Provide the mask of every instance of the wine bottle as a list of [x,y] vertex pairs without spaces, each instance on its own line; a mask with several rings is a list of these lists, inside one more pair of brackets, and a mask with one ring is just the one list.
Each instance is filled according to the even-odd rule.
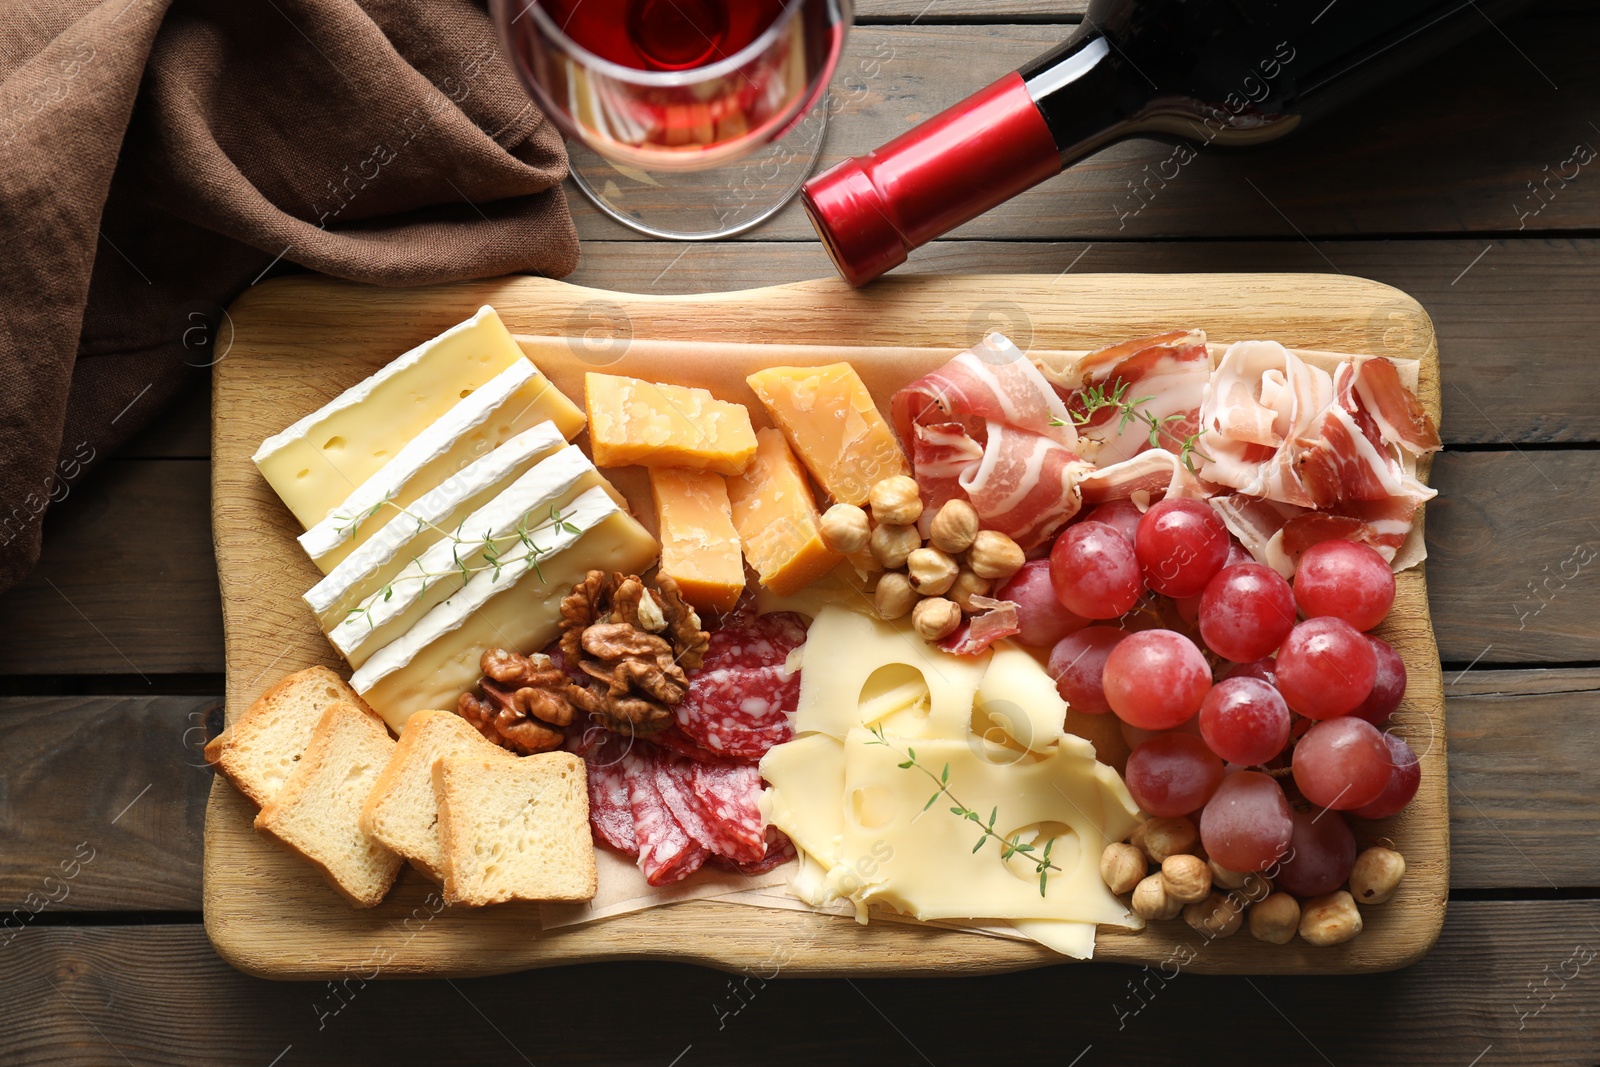
[[805,208],[841,275],[854,286],[863,284],[904,262],[910,252],[1112,143],[1136,136],[1237,148],[1275,140],[1409,67],[1432,57],[1523,4],[1516,0],[1094,0],[1077,32],[1055,49],[863,157],[848,159],[807,182],[802,195]]

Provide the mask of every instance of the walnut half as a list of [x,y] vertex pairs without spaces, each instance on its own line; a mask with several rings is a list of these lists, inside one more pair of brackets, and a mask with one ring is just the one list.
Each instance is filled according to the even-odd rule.
[[564,728],[571,725],[574,715],[572,691],[581,689],[545,655],[524,656],[510,650],[488,649],[480,657],[480,666],[485,676],[480,685],[482,697],[464,692],[458,699],[456,712],[475,726],[489,740],[519,754],[527,755],[559,749],[564,740]]

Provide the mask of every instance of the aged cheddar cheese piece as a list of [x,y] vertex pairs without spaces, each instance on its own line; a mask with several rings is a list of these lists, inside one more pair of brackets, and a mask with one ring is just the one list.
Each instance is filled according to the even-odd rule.
[[[306,529],[318,523],[407,444],[462,399],[525,357],[493,309],[486,306],[470,319],[401,356],[316,411],[264,442],[253,458],[266,479]],[[583,421],[581,412],[551,387],[544,396],[549,409],[543,417],[554,420],[568,439],[576,435]]]
[[361,484],[324,519],[300,536],[301,545],[326,574],[405,508],[520,432],[543,425],[557,431],[560,445],[566,440],[550,417],[550,398],[559,398],[558,406],[571,406],[526,359],[512,365],[456,404],[425,431],[406,444],[381,469]]
[[1135,926],[1140,924],[1106,888],[1097,868],[1106,843],[1122,839],[1137,823],[1137,808],[1116,773],[1095,761],[1090,744],[1068,735],[1042,760],[992,761],[966,739],[925,739],[915,742],[916,758],[922,766],[949,767],[948,787],[970,810],[999,812],[995,832],[1009,839],[1018,834],[1039,851],[1052,839],[1051,862],[1061,869],[1050,871],[1044,894],[1027,853],[1005,860],[993,840],[974,852],[974,825],[940,807],[927,811],[930,783],[925,774],[898,766],[905,758],[903,741],[883,746],[873,734],[857,728],[844,739],[845,816],[837,868],[859,868],[868,856],[878,860],[857,899],[867,903],[881,903],[921,919],[1047,919]]
[[826,548],[819,535],[820,519],[807,478],[781,432],[767,427],[756,435],[759,446],[745,473],[729,479],[728,488],[735,526],[742,540],[745,556],[757,573],[762,585],[783,596],[794,594],[841,563],[844,557]]
[[584,493],[563,513],[566,520],[536,568],[523,554],[509,561],[498,573],[484,569],[448,599],[431,610],[405,634],[373,655],[352,677],[351,684],[397,733],[415,710],[454,707],[459,694],[475,686],[480,677],[479,658],[487,647],[513,648],[526,654],[544,648],[558,634],[561,601],[590,568],[637,573],[649,567],[658,551],[653,537],[598,487]]
[[637,465],[713,471],[730,476],[744,470],[757,448],[749,413],[742,405],[717,400],[706,390],[599,373],[586,374],[585,394],[594,459],[600,467]]
[[746,379],[818,483],[835,502],[865,505],[872,485],[885,478],[907,473],[906,461],[892,431],[878,411],[864,383],[848,362],[818,367],[781,367],[764,369]]
[[733,609],[745,588],[744,560],[740,540],[734,526],[726,480],[715,472],[654,468],[649,471],[661,545],[660,572],[674,578],[686,600],[699,610],[722,614]]
[[563,524],[574,522],[566,513],[568,505],[587,491],[607,492],[611,489],[577,446],[569,445],[540,462],[403,567],[390,579],[329,631],[329,639],[353,667],[361,667],[372,653],[399,637],[432,608],[464,586],[474,574],[492,569],[491,555],[501,563],[531,557],[539,563],[562,542]]
[[383,524],[374,534],[342,560],[304,596],[326,632],[331,630],[345,615],[395,575],[403,566],[439,537],[439,531],[454,530],[469,514],[486,504],[541,459],[567,445],[555,423],[545,422],[516,436],[451,476]]

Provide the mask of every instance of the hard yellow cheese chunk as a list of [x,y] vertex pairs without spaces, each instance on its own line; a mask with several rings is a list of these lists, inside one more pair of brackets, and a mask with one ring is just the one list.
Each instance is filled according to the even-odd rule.
[[743,471],[756,451],[756,441],[748,411],[741,405],[717,400],[706,390],[599,373],[586,374],[585,396],[595,463],[602,467],[635,465],[705,470],[730,475]]
[[866,503],[871,486],[884,478],[907,473],[905,458],[888,424],[878,411],[864,383],[848,362],[818,367],[783,367],[764,369],[746,379],[818,483],[834,501],[860,505]]
[[[465,397],[525,357],[492,307],[482,307],[475,316],[399,357],[313,413],[264,442],[253,458],[264,477],[306,529],[316,525],[395,455]],[[582,428],[583,414],[553,387],[541,393],[548,410],[526,425],[551,418],[569,439]]]
[[757,433],[758,448],[746,471],[727,482],[734,523],[742,540],[745,556],[757,573],[762,584],[779,595],[792,595],[841,564],[843,557],[825,547],[820,536],[820,519],[807,478],[781,432],[768,428]]
[[733,520],[726,480],[715,472],[652,468],[649,473],[661,544],[660,572],[675,579],[684,598],[699,610],[717,613],[732,611],[745,588],[745,570],[741,544]]

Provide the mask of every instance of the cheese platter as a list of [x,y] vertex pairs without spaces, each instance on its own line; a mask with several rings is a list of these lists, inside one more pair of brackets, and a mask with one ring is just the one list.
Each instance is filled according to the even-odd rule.
[[[1357,972],[1400,967],[1425,953],[1441,928],[1448,876],[1443,703],[1420,560],[1427,466],[1438,416],[1438,363],[1431,322],[1406,295],[1368,280],[1306,275],[895,278],[862,293],[825,281],[706,296],[641,297],[524,277],[400,292],[303,277],[262,284],[229,309],[233,341],[215,371],[213,514],[226,629],[229,732],[220,737],[206,830],[205,925],[223,958],[261,976],[471,975],[610,958],[674,958],[733,969],[770,964],[778,943],[786,974],[986,973],[1081,957],[1227,973]],[[315,667],[330,699],[366,704],[401,740],[358,764],[394,798],[414,788],[438,803],[436,833],[376,823],[369,804],[361,822],[412,864],[375,844],[345,877],[318,845],[286,836],[295,808],[354,803],[323,733],[252,780],[272,733],[240,727],[291,706],[287,677]],[[587,775],[594,856],[497,898],[473,863],[466,797],[559,785]],[[694,803],[732,787],[679,788],[658,769],[656,807],[688,846],[667,854],[634,802],[625,837],[640,834],[637,864],[606,817],[606,785],[631,756],[595,756],[626,735],[696,784],[709,774],[761,798],[753,826],[694,819]],[[1276,475],[1238,423],[1237,386],[1258,409],[1309,388],[1299,413],[1326,443],[1355,426],[1350,449],[1312,449]],[[1294,575],[1300,608],[1252,639],[1206,627],[1213,578],[1286,583]],[[990,413],[961,478],[938,482],[949,427],[973,381],[1034,390],[1039,415]],[[690,692],[672,701],[595,649],[645,632],[668,635]],[[1228,742],[1264,692],[1286,733],[1271,751],[1248,756]],[[1274,792],[1268,829],[1227,827],[1210,795]],[[1380,552],[1389,590],[1376,613],[1338,592]],[[1254,885],[1217,856],[1263,872],[1297,916],[1281,939]],[[1380,746],[1368,766],[1287,758],[1291,713],[1297,753]],[[1383,483],[1353,509],[1323,490],[1355,484],[1352,453]],[[1028,426],[1024,481],[1005,487],[997,454]],[[559,716],[533,714],[514,700],[541,687],[566,694]],[[496,744],[434,759],[465,721]],[[1335,880],[1288,856],[1350,852]],[[611,699],[539,652],[563,655],[628,699]],[[1104,578],[1131,569],[1132,599],[1109,610]],[[1180,574],[1134,556],[1166,535]],[[1024,351],[990,330],[995,310],[1025,328]],[[1204,676],[1183,708],[1163,705],[1198,661]],[[1401,665],[1399,688],[1379,700],[1383,649]],[[569,839],[535,834],[516,856],[552,854]],[[556,720],[576,709],[607,728],[579,735]],[[1078,662],[1099,662],[1092,694],[1065,677]],[[1235,669],[1278,649],[1282,676]],[[1410,501],[1403,517],[1370,510],[1383,493]],[[733,657],[759,645],[777,658],[748,668]],[[1257,864],[1250,834],[1282,837]],[[1054,593],[1041,617],[1024,578]],[[1210,923],[1195,909],[1248,900]],[[1184,522],[1213,533],[1184,547]],[[1120,625],[1098,661],[1085,650]],[[1172,387],[1194,400],[1160,408]]]

